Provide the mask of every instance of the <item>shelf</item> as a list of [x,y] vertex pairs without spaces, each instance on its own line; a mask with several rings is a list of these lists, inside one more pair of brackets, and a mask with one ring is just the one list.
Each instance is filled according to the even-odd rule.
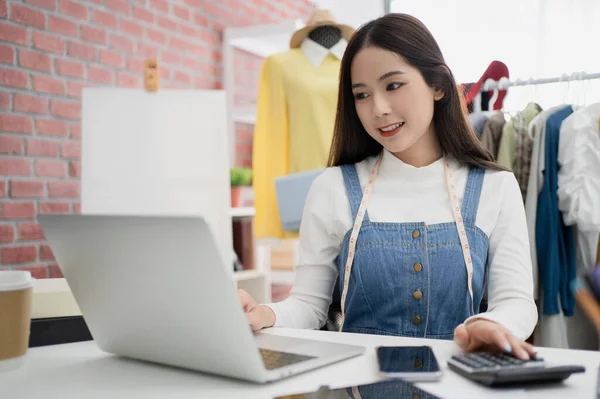
[[296,30],[304,27],[304,23],[298,19],[275,24],[271,24],[252,26],[227,28],[227,37],[231,46],[235,48],[264,58],[276,53],[288,50],[291,37]]
[[51,278],[47,279],[34,279],[32,306],[32,319],[59,317],[77,316],[81,315],[81,311],[78,306],[72,294],[69,286],[65,278]]
[[245,105],[239,105],[234,107],[233,114],[233,121],[238,123],[255,124],[257,117],[257,104],[247,104]]
[[253,270],[245,270],[233,273],[233,277],[235,281],[237,288],[245,290],[257,303],[266,303],[271,302],[272,297],[269,279],[266,273],[259,270],[251,269]]
[[243,271],[238,271],[234,272],[234,279],[236,282],[252,280],[256,279],[263,278],[265,277],[265,273],[259,270],[241,270]]
[[235,207],[234,208],[230,208],[229,215],[234,219],[249,218],[254,217],[256,212],[254,207]]

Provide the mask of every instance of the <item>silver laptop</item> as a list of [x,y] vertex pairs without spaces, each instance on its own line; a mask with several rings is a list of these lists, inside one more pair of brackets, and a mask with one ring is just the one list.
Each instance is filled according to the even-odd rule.
[[178,217],[74,215],[46,215],[37,216],[59,266],[69,285],[92,335],[101,350],[117,355],[257,382],[272,381],[362,354],[363,347],[292,338],[251,331],[239,300],[233,278],[220,256],[209,225],[202,218]]

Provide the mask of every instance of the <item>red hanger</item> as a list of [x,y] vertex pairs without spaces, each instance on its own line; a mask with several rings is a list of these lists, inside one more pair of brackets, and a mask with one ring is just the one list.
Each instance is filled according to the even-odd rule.
[[[503,77],[509,78],[509,74],[508,67],[503,62],[494,60],[496,61],[492,61],[484,73],[476,83],[472,85],[464,96],[466,103],[470,104],[480,91],[483,84],[486,80],[491,79],[498,82]],[[498,97],[493,106],[493,110],[500,110],[503,106],[503,101],[507,93],[506,89],[498,91]]]

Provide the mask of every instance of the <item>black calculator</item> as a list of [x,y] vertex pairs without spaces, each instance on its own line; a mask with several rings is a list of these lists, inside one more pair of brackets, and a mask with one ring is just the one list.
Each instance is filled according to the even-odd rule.
[[547,364],[541,357],[535,357],[525,361],[509,355],[500,353],[467,353],[453,356],[448,361],[449,368],[467,378],[487,386],[514,385],[520,385],[544,382],[559,382],[564,380],[574,373],[585,372],[585,367],[578,365],[559,365]]

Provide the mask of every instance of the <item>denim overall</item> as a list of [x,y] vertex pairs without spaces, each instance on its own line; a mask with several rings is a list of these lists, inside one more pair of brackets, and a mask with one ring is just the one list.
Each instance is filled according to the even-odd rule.
[[[472,307],[478,311],[484,292],[489,239],[483,231],[474,225],[485,171],[479,168],[470,168],[462,202],[461,210],[473,262],[473,304],[468,289],[466,268],[456,224],[452,222],[435,224],[371,222],[366,211],[358,236],[345,304],[345,318],[342,331],[350,332],[441,339],[452,339],[455,328],[472,314]],[[354,164],[341,166],[352,215],[355,221],[363,194]],[[337,264],[342,290],[351,229],[345,235]]]

